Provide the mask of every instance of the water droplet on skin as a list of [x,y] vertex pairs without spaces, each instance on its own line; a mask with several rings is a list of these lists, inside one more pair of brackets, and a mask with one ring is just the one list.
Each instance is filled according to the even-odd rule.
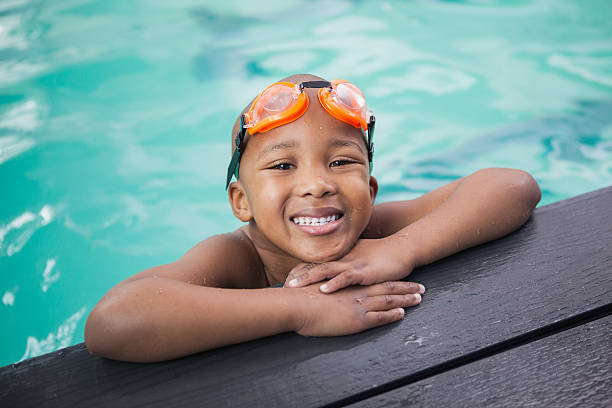
[[160,288],[158,288],[157,293],[158,294],[163,294],[163,290]]

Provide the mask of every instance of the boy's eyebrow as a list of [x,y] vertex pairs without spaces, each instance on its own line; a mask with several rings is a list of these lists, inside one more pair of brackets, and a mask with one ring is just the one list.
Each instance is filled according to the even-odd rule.
[[360,144],[351,140],[341,140],[335,139],[337,140],[333,140],[330,144],[330,146],[335,147],[355,147],[360,150],[361,153],[365,154],[364,150]]
[[292,141],[290,142],[283,142],[270,146],[266,147],[266,148],[259,152],[259,158],[260,158],[276,150],[293,148],[298,146],[298,143]]

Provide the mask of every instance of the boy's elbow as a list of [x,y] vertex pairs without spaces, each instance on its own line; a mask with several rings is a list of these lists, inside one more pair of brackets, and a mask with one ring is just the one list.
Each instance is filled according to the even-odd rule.
[[94,317],[95,309],[93,310],[89,316],[86,323],[84,334],[84,340],[88,351],[92,354],[103,357],[106,357],[108,345],[104,338],[102,325],[103,324],[98,317]]
[[513,190],[517,196],[521,198],[521,202],[526,206],[526,210],[530,211],[534,209],[541,199],[542,194],[539,185],[532,175],[525,171],[521,170],[512,170],[512,183]]
[[510,202],[516,203],[522,209],[530,213],[536,206],[541,198],[541,191],[538,184],[531,174],[523,170],[502,168],[489,168],[477,171],[483,175],[489,180],[494,180],[496,187],[505,197],[510,198]]
[[126,359],[122,355],[125,351],[126,346],[129,342],[128,338],[129,334],[125,329],[113,315],[111,308],[103,304],[99,304],[93,309],[88,318],[85,326],[84,337],[85,343],[87,348],[90,353],[98,356],[113,359]]

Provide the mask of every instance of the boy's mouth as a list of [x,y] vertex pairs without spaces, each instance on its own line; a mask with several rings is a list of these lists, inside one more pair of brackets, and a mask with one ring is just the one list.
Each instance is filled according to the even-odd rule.
[[301,211],[298,213],[291,216],[290,218],[293,224],[300,230],[310,235],[325,235],[334,232],[344,220],[343,219],[344,214],[340,209],[331,207],[327,207],[323,208],[313,208]]
[[303,226],[320,226],[328,224],[337,220],[341,218],[343,214],[334,214],[329,216],[323,217],[313,217],[305,216],[293,217],[292,220],[296,225]]

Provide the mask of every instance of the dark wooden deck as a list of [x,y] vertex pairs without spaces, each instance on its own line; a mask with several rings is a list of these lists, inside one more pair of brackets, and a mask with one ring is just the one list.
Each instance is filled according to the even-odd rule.
[[410,278],[429,288],[420,306],[408,309],[404,321],[351,336],[331,338],[306,338],[289,333],[203,353],[166,363],[136,364],[111,361],[89,355],[83,343],[0,369],[0,401],[2,406],[175,406],[247,407],[323,406],[388,407],[409,406],[523,406],[531,404],[550,406],[612,406],[612,186],[537,209],[524,227],[507,237],[461,253],[415,271]]

